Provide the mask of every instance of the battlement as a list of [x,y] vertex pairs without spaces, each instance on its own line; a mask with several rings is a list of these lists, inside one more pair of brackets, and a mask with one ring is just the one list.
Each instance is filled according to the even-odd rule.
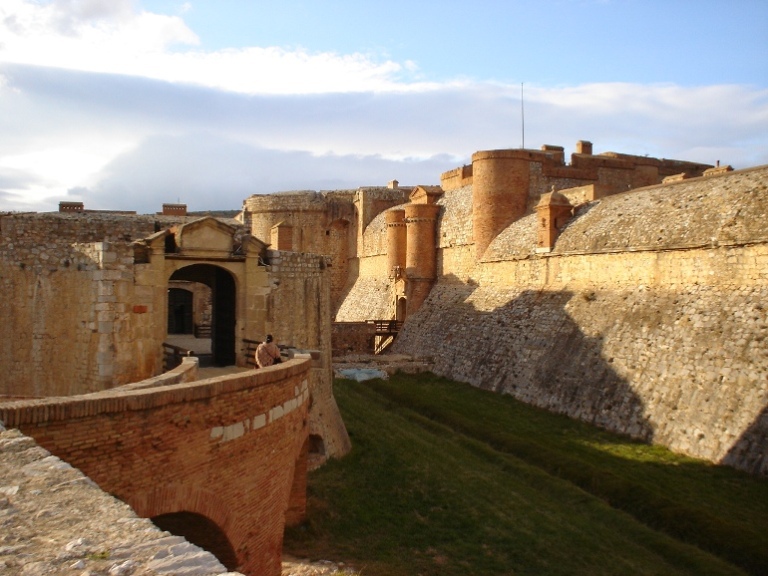
[[[540,150],[526,149],[500,149],[474,152],[471,164],[445,172],[441,176],[441,187],[447,191],[473,184],[476,162],[495,163],[493,170],[503,172],[513,170],[540,174],[551,179],[572,180],[568,187],[600,182],[606,193],[621,192],[631,188],[660,183],[664,177],[685,173],[689,178],[703,175],[705,170],[712,169],[711,165],[692,162],[610,152],[605,152],[597,155],[593,154],[593,143],[583,140],[577,142],[569,164],[565,164],[565,155],[563,146],[543,145]],[[517,160],[529,163],[511,168],[502,164]],[[529,195],[537,199],[545,190]],[[503,179],[505,174],[485,176]],[[528,211],[532,209],[536,202],[528,202]]]

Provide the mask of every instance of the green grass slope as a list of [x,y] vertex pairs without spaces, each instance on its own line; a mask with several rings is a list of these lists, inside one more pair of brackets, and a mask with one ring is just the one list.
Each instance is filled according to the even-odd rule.
[[728,469],[677,455],[659,447],[646,445],[525,405],[513,399],[428,375],[396,375],[388,381],[336,381],[335,394],[354,445],[349,455],[310,474],[308,521],[286,532],[285,550],[296,555],[349,561],[365,575],[582,575],[768,574],[768,482]]

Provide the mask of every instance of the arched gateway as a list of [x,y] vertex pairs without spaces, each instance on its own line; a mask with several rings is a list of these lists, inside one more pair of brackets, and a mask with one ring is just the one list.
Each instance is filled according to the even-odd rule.
[[[237,358],[235,332],[237,316],[237,298],[235,278],[232,273],[225,269],[213,264],[192,264],[175,271],[170,278],[171,282],[185,281],[205,285],[210,293],[210,329],[212,364],[219,366],[235,365]],[[175,291],[184,291],[177,288],[169,288],[169,335],[171,319],[178,325],[176,310],[178,304],[171,299]],[[184,318],[195,316],[192,292],[186,292],[190,295]],[[176,333],[191,333],[191,320],[183,323],[185,330]]]
[[[247,362],[247,349],[242,343],[244,339],[260,339],[266,331],[266,298],[269,291],[269,280],[263,261],[267,245],[242,230],[214,218],[208,217],[163,230],[137,243],[137,260],[147,267],[144,277],[163,300],[156,305],[167,312],[168,323],[156,329],[156,337],[162,341],[173,327],[177,333],[191,333],[189,324],[200,325],[194,318],[205,316],[204,327],[211,340],[212,364],[219,366],[236,365],[245,366]],[[179,304],[178,286],[185,284],[205,286],[208,299],[204,313],[195,309],[195,298]],[[177,329],[179,324],[183,324],[184,330]],[[163,292],[156,291],[161,286]]]

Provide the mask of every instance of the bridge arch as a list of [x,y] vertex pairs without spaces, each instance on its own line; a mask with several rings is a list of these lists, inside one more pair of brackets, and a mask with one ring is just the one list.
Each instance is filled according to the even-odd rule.
[[178,536],[182,536],[188,541],[211,553],[230,571],[236,571],[238,567],[237,555],[226,533],[212,520],[201,514],[193,512],[182,511],[162,514],[149,518],[159,528]]
[[298,358],[267,369],[224,375],[201,381],[186,382],[187,371],[178,369],[158,378],[81,396],[57,397],[0,404],[0,419],[34,438],[43,447],[84,472],[104,490],[127,503],[140,517],[151,518],[168,514],[177,521],[193,523],[210,533],[207,540],[197,542],[218,556],[226,567],[234,554],[241,573],[279,576],[284,525],[302,520],[306,507],[306,489],[310,359]]
[[[238,299],[236,276],[226,269],[217,265],[208,263],[193,263],[177,268],[170,276],[167,282],[182,281],[198,282],[207,286],[211,289],[211,344],[212,364],[220,366],[235,365],[237,356],[236,345],[237,303]],[[169,300],[168,307],[172,306]],[[169,287],[169,298],[171,293]]]
[[214,491],[198,488],[199,485],[172,483],[145,491],[121,494],[115,493],[134,509],[139,516],[148,518],[159,528],[186,539],[190,542],[210,552],[230,571],[236,571],[242,563],[238,558],[238,550],[243,548],[242,538],[234,531],[228,505]]

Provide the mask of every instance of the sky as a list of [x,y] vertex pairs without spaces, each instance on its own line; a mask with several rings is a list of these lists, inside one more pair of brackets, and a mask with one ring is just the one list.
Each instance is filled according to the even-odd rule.
[[736,169],[768,164],[768,1],[756,0],[372,0],[0,0],[0,211],[56,211],[60,201],[83,201],[86,208],[158,212],[164,203],[184,202],[191,211],[240,209],[247,196],[293,190],[331,190],[383,185],[396,178],[402,185],[439,184],[440,173],[467,164],[476,150],[561,145],[569,156],[578,140],[592,141],[595,153],[614,152],[732,165]]

